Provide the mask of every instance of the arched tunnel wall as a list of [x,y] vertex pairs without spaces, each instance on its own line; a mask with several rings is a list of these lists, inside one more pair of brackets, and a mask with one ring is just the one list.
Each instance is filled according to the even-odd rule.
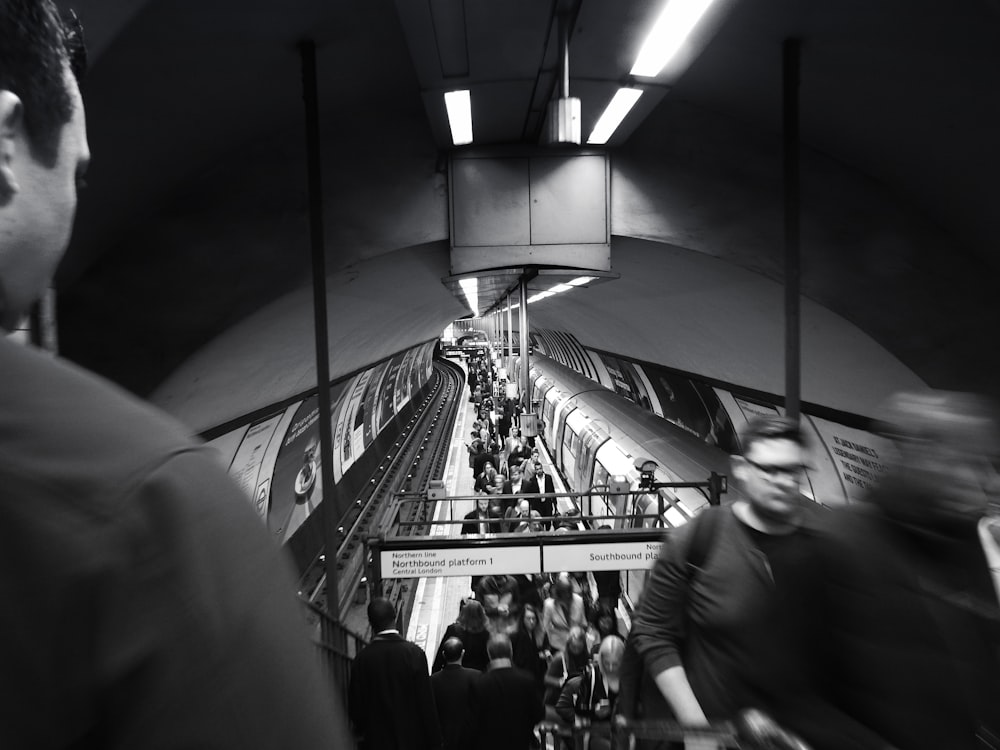
[[[782,222],[779,141],[679,102],[660,107],[625,147],[612,154],[612,267],[623,276],[600,293],[584,289],[577,302],[561,307],[531,306],[546,327],[568,330],[594,348],[650,359],[652,351],[659,363],[765,391],[781,392],[780,243]],[[803,327],[805,398],[831,407],[865,415],[891,389],[932,385],[986,389],[987,352],[971,353],[979,323],[992,311],[983,301],[990,278],[900,196],[886,195],[878,185],[816,154],[803,154],[803,286],[806,322]],[[411,190],[424,192],[403,206],[393,200],[352,201],[355,212],[349,227],[328,223],[328,246],[336,248],[337,271],[330,276],[331,378],[351,371],[434,336],[466,310],[439,282],[448,275],[446,195],[430,155],[398,150],[384,155]],[[304,288],[269,304],[263,291],[256,311],[190,358],[153,393],[154,401],[201,431],[301,390],[315,380],[309,292]],[[373,197],[390,164],[366,173],[369,156],[359,149],[343,155],[353,182],[333,187]],[[394,244],[406,235],[425,243],[409,247],[364,244],[362,236],[385,237],[384,224],[396,226]],[[642,258],[654,259],[657,273],[651,273]],[[201,210],[202,221],[211,222],[211,210]],[[952,249],[945,264],[939,249]]]

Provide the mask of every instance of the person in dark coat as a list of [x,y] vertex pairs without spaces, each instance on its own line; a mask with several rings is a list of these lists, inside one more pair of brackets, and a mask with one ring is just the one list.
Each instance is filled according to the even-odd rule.
[[[552,476],[546,473],[540,460],[536,459],[533,453],[533,460],[525,462],[525,479],[522,486],[522,492],[535,494],[554,493],[555,489]],[[538,497],[529,499],[531,510],[536,512],[543,518],[542,527],[546,530],[551,530],[553,522],[551,518],[555,515],[556,506],[554,497]]]
[[396,627],[396,612],[390,601],[376,596],[368,606],[368,618],[375,637],[355,658],[350,679],[348,709],[356,731],[363,738],[360,747],[364,750],[438,750],[443,742],[428,672],[426,654],[418,646],[403,639]]
[[476,498],[476,509],[465,515],[460,534],[500,533],[501,529],[501,516],[491,505],[491,497],[484,495]]
[[988,503],[998,480],[991,462],[1000,451],[1000,440],[990,404],[973,394],[935,392],[897,394],[883,406],[880,428],[894,443],[879,457],[889,471],[863,502],[834,512],[816,552],[823,589],[813,591],[813,644],[818,663],[815,672],[821,675],[829,697],[843,710],[879,734],[885,745],[907,750],[971,750],[1000,747],[1000,581],[991,580],[986,535]]
[[476,728],[474,723],[476,710],[475,687],[482,672],[462,666],[462,662],[465,651],[461,640],[453,637],[446,639],[440,650],[445,663],[442,669],[431,675],[431,685],[443,738],[443,750],[467,750],[472,746]]
[[482,672],[487,668],[489,658],[486,651],[486,646],[489,635],[487,628],[488,621],[482,604],[474,599],[463,602],[456,621],[448,626],[444,634],[431,671],[436,672],[444,668],[447,660],[443,647],[451,638],[456,638],[462,643],[464,651],[463,666]]
[[488,671],[480,676],[476,688],[477,716],[477,736],[473,745],[476,750],[529,750],[532,746],[535,726],[544,716],[541,692],[534,677],[524,670],[514,667],[512,663],[512,649],[509,637],[502,633],[491,636],[487,646],[491,660]]

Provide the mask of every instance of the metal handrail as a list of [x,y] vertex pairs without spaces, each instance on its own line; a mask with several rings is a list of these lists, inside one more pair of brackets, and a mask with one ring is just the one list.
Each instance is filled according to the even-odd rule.
[[300,601],[305,608],[307,621],[314,629],[312,639],[325,674],[342,702],[344,711],[347,711],[347,695],[354,658],[369,643],[366,639],[347,628],[327,612],[308,600],[300,597]]

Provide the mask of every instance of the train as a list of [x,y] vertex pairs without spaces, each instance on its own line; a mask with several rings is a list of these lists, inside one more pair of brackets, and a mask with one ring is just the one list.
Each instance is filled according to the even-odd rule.
[[[681,526],[714,501],[709,487],[654,487],[659,484],[712,482],[728,504],[740,496],[739,489],[726,481],[730,463],[730,453],[653,414],[598,383],[547,357],[535,356],[529,363],[530,397],[538,435],[543,439],[553,463],[572,493],[592,493],[579,501],[581,514],[602,525],[601,516],[606,516],[610,527],[662,525],[669,528]],[[643,469],[651,469],[654,490],[642,493]],[[512,369],[519,374],[521,359],[517,358]]]
[[[651,521],[669,527],[681,526],[721,494],[723,503],[740,498],[740,488],[727,482],[731,456],[742,454],[739,429],[756,416],[785,413],[778,402],[751,399],[746,393],[666,375],[660,369],[641,363],[630,363],[636,379],[652,385],[650,398],[627,397],[633,390],[610,387],[596,376],[589,377],[541,353],[529,359],[530,406],[529,417],[551,453],[553,462],[572,492],[594,491],[588,507],[581,508],[583,515],[609,515],[617,528],[629,522],[621,516],[639,516],[646,526]],[[886,471],[882,457],[889,448],[884,436],[808,413],[801,414],[801,422],[810,458],[800,489],[804,496],[822,506],[833,507],[859,501],[866,490]],[[643,461],[656,462],[650,479],[655,483],[712,482],[715,492],[702,488],[659,488],[654,492],[639,492]],[[519,382],[520,358],[515,358],[511,366],[512,382]],[[632,493],[627,498],[619,494],[624,483]]]

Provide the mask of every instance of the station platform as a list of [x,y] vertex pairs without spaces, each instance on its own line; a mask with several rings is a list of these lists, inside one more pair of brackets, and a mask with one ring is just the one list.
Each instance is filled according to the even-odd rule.
[[[441,638],[448,625],[456,620],[463,600],[473,595],[470,576],[422,578],[417,587],[405,637],[422,648],[427,656],[429,668],[433,663]],[[467,402],[468,390],[464,389],[461,397],[464,405],[456,419],[451,439],[451,446],[443,479],[448,496],[468,496],[473,494],[474,475],[469,465],[466,444],[477,414],[475,405]],[[474,500],[456,500],[437,503],[434,521],[459,520],[473,509]],[[553,467],[551,459],[541,439],[537,439],[536,444],[546,473],[551,475],[557,492],[567,492],[566,487]],[[458,537],[461,531],[460,524],[434,524],[431,535],[445,537]],[[573,507],[570,500],[556,500],[559,512],[564,513]]]

